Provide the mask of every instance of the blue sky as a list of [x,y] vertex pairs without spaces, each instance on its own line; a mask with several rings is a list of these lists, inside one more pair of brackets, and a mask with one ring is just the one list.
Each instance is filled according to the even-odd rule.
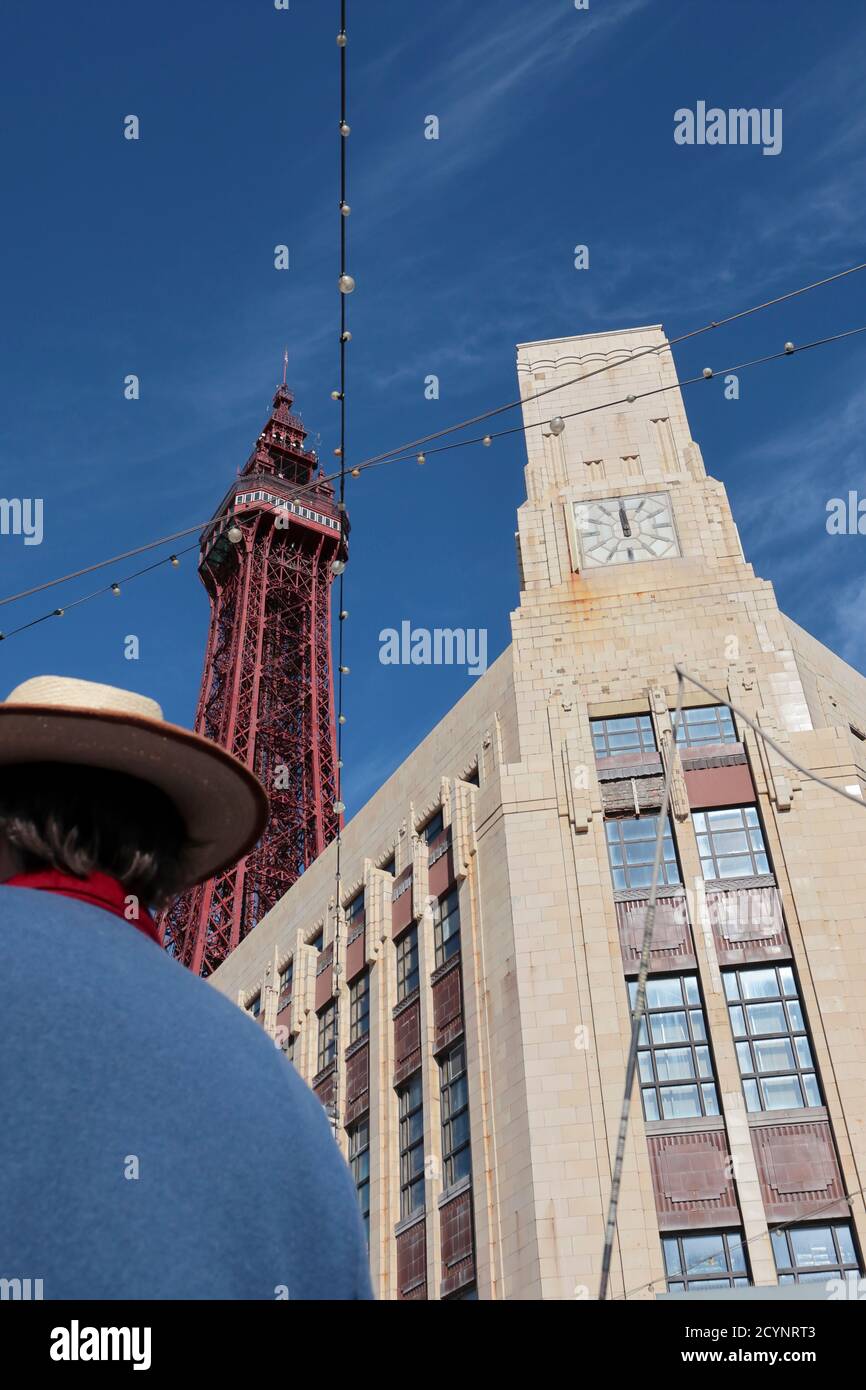
[[[516,342],[661,321],[671,336],[864,258],[866,117],[861,98],[866,13],[852,4],[592,0],[586,13],[567,0],[350,1],[350,267],[359,284],[350,306],[349,459],[366,456],[515,396]],[[265,0],[72,6],[51,0],[5,13],[2,52],[2,408],[0,495],[45,498],[44,543],[0,536],[0,593],[7,594],[207,518],[262,427],[287,343],[297,407],[328,462],[336,442],[337,224],[337,0],[293,0],[287,13]],[[345,800],[354,811],[472,682],[462,670],[381,666],[378,633],[408,617],[415,625],[488,628],[491,659],[506,645],[517,594],[513,534],[524,489],[521,438],[367,473],[351,489]],[[861,668],[866,666],[864,538],[826,535],[825,501],[865,487],[861,462],[866,419],[866,337],[744,374],[739,402],[724,401],[720,382],[688,389],[685,404],[710,472],[727,484],[747,555],[790,615]],[[181,724],[193,720],[209,614],[191,554],[177,571],[166,568],[0,645],[1,693],[35,672],[60,672],[141,688]],[[682,377],[866,322],[866,273],[684,346],[675,353]],[[754,147],[680,147],[673,142],[674,110],[696,104],[783,108],[783,152],[770,158]],[[97,587],[89,580],[0,610],[4,630]],[[273,270],[274,244],[290,245],[291,270]],[[574,244],[590,245],[590,270],[573,270]],[[140,375],[141,400],[123,400],[123,377]],[[123,117],[140,116],[141,140],[123,140]],[[139,662],[124,660],[124,636],[140,637]],[[426,374],[440,376],[440,400],[424,400]],[[423,139],[426,115],[439,115],[440,140]]]

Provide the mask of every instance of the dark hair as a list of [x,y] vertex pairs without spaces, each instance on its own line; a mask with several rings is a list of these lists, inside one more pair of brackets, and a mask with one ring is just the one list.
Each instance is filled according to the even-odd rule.
[[182,818],[166,794],[150,784],[121,772],[61,763],[16,764],[0,769],[0,832],[19,854],[25,872],[51,867],[82,878],[97,870],[114,878],[144,904],[161,907],[179,891],[181,850],[188,839]]

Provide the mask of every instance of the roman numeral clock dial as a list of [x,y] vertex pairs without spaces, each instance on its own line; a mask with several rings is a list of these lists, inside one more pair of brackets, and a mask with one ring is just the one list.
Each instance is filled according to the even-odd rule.
[[584,568],[667,558],[680,555],[669,496],[665,494],[645,494],[574,503],[574,521]]

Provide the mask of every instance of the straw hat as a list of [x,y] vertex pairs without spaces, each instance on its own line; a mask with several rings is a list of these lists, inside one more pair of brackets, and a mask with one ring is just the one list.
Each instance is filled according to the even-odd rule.
[[0,766],[34,762],[72,764],[121,772],[157,787],[171,800],[186,825],[188,838],[181,861],[185,887],[201,882],[235,863],[258,842],[268,820],[268,798],[262,785],[239,761],[214,742],[166,721],[158,702],[132,692],[84,680],[54,676],[38,676],[18,685],[0,706]]

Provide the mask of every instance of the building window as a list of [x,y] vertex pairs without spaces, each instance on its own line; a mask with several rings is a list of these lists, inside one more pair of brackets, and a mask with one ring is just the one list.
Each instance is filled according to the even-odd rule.
[[441,807],[425,824],[420,831],[421,836],[428,845],[429,845],[434,838],[443,831],[444,827],[443,811]]
[[336,1056],[336,1003],[332,1001],[318,1013],[318,1032],[317,1071],[322,1071],[334,1061]]
[[365,903],[364,891],[362,889],[350,902],[344,909],[345,917],[347,925],[350,926],[356,918],[360,916],[364,913]]
[[399,1110],[400,1168],[400,1197],[401,1219],[409,1216],[424,1209],[424,1143],[422,1079],[419,1071],[398,1092]]
[[[696,974],[648,978],[646,990],[646,1012],[640,1027],[638,1061],[644,1117],[648,1121],[719,1115],[719,1109],[712,1062]],[[628,987],[631,1009],[635,1008],[637,981],[630,981]]]
[[820,1225],[804,1224],[771,1231],[772,1245],[780,1284],[803,1283],[825,1283],[832,1278],[854,1280],[859,1277],[860,1267],[850,1222],[834,1222]]
[[393,876],[396,871],[396,867],[395,856],[392,854],[381,867],[381,871],[389,874]]
[[730,709],[724,705],[709,706],[683,709],[679,722],[674,711],[673,726],[676,742],[682,746],[690,746],[738,742],[737,734]]
[[749,1286],[751,1282],[743,1233],[739,1230],[663,1236],[662,1245],[668,1290],[672,1292],[701,1291],[715,1286],[730,1287]]
[[769,874],[770,869],[756,806],[746,806],[692,813],[697,839],[704,880],[723,880]]
[[368,1245],[369,1247],[370,1203],[370,1163],[369,1118],[363,1118],[348,1130],[348,1153],[350,1166],[357,1194]]
[[597,759],[630,752],[639,756],[657,751],[655,737],[651,718],[649,714],[643,714],[609,719],[591,719],[590,724],[594,750]]
[[290,1062],[294,1062],[294,1058],[295,1036],[286,1030],[281,1046],[282,1050],[285,1054]]
[[369,971],[365,969],[351,984],[349,988],[350,1023],[350,1044],[369,1034]]
[[444,1186],[446,1190],[471,1173],[471,1158],[468,1105],[468,1081],[466,1067],[465,1046],[459,1043],[440,1062],[440,1085]]
[[479,787],[480,783],[478,766],[476,766],[465,774],[461,780],[473,786]]
[[792,969],[787,965],[723,971],[723,976],[731,1023],[748,1111],[752,1112],[821,1106],[822,1100],[804,1015]]
[[[605,826],[608,852],[614,888],[618,890],[632,890],[640,892],[650,889],[659,819],[658,813],[637,817],[621,817],[606,819]],[[663,840],[663,856],[659,885],[679,885],[681,880],[670,822],[667,817]]]
[[435,958],[435,966],[439,967],[455,956],[460,951],[460,921],[457,888],[436,901],[433,911]]
[[279,978],[279,1003],[278,1007],[281,1008],[292,999],[293,987],[293,962],[290,960],[280,973]]
[[396,943],[397,959],[397,997],[398,1003],[408,998],[419,989],[418,926],[413,925],[402,934]]
[[316,951],[321,952],[323,944],[323,931],[319,930],[317,934],[308,944]]
[[255,1019],[259,1018],[261,1011],[261,993],[257,993],[250,1003],[247,1007],[248,1013]]

